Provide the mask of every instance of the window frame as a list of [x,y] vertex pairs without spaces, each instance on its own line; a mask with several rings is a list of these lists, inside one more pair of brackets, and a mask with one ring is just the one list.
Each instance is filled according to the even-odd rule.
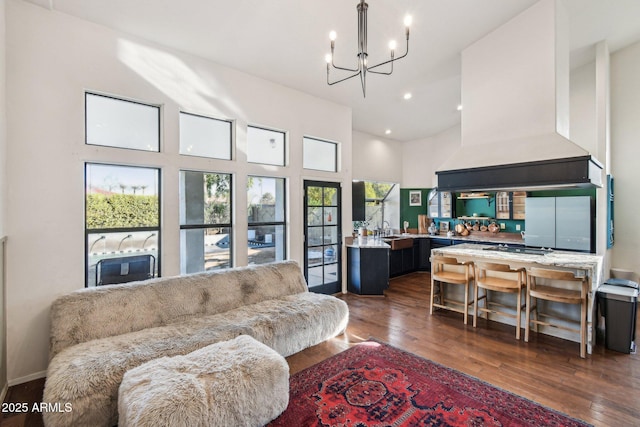
[[[213,224],[215,223],[189,224],[183,224],[181,219],[179,217],[179,230],[205,230],[211,228],[229,228],[229,269],[235,266],[234,248],[233,241],[233,223],[234,203],[235,201],[233,195],[234,189],[233,185],[234,179],[234,174],[229,172],[215,172],[181,168],[178,173],[186,172],[206,174],[229,175],[229,223]],[[182,188],[179,188],[178,198],[180,199]],[[202,269],[203,272],[208,270]],[[182,209],[181,205],[178,209]]]
[[234,159],[234,151],[235,129],[235,121],[230,119],[226,119],[209,116],[203,114],[193,113],[181,110],[178,116],[179,132],[181,129],[180,120],[183,114],[192,116],[216,121],[220,122],[224,122],[229,124],[229,158],[207,156],[199,154],[193,154],[183,153],[181,150],[181,137],[178,145],[178,154],[182,156],[196,157],[201,158],[207,159],[222,160],[230,161]]
[[[138,232],[157,232],[157,257],[155,261],[155,269],[157,273],[155,277],[162,277],[162,264],[161,260],[162,256],[162,171],[161,167],[133,165],[90,161],[84,161],[84,168],[84,255],[85,275],[84,280],[85,284],[84,288],[89,288],[89,273],[90,269],[89,260],[89,255],[90,247],[88,240],[90,234],[111,233]],[[133,168],[153,170],[157,171],[158,189],[158,211],[157,226],[133,227],[101,228],[89,229],[87,226],[87,195],[88,165],[119,167]]]
[[[303,169],[308,170],[319,171],[333,173],[339,173],[339,143],[337,142],[319,138],[310,136],[303,136],[303,142],[302,146],[303,150]],[[334,170],[321,169],[306,167],[304,164],[305,140],[311,140],[328,144],[332,144],[334,149],[334,157],[333,161],[334,165]]]
[[[161,105],[149,103],[122,97],[88,90],[84,92],[84,141],[86,145],[97,147],[103,147],[124,150],[129,150],[153,153],[158,153],[162,151],[162,109]],[[89,95],[101,97],[148,107],[154,107],[157,111],[157,127],[158,125],[157,134],[158,134],[157,149],[152,150],[148,150],[137,148],[117,146],[113,145],[93,144],[88,142],[88,106],[87,99]]]
[[[283,130],[256,125],[247,125],[247,136],[246,141],[247,159],[247,163],[252,164],[256,164],[272,166],[281,167],[287,167],[287,156],[288,136],[288,132]],[[279,133],[283,135],[282,164],[259,162],[249,160],[249,128],[258,129],[271,132]]]
[[[283,246],[282,251],[283,259],[287,259],[288,253],[288,234],[287,230],[288,222],[287,207],[288,209],[287,186],[287,177],[279,177],[260,175],[247,175],[248,178],[261,178],[278,180],[282,180],[282,185],[283,189],[282,193],[283,201],[283,220],[281,221],[257,222],[249,221],[247,216],[247,230],[249,230],[253,227],[272,226],[283,226]],[[247,244],[247,255],[249,248]]]

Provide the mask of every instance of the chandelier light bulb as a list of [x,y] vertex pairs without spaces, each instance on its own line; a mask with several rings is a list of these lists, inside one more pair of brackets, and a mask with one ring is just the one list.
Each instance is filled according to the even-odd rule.
[[406,15],[404,19],[404,23],[405,27],[410,27],[412,23],[412,16],[410,15]]
[[335,31],[331,31],[329,34],[329,37],[331,41],[335,41],[337,37],[337,33]]
[[394,51],[396,49],[397,45],[396,41],[395,40],[391,40],[389,43],[389,46],[390,50]]
[[332,58],[331,54],[326,54],[325,57],[325,62],[326,60],[327,64],[330,64],[332,62]]
[[412,94],[409,92],[408,92],[404,94],[403,98],[406,100],[408,100],[412,98]]

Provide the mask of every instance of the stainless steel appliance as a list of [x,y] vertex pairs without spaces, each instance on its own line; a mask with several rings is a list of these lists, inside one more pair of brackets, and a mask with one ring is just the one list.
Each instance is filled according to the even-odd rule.
[[591,252],[595,250],[594,232],[594,204],[590,196],[571,196],[567,197],[530,197],[526,199],[525,244],[530,246]]

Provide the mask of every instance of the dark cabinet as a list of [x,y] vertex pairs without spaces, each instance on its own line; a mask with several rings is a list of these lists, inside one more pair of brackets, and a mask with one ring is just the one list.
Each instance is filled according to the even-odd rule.
[[375,248],[371,249],[363,249],[355,247],[348,247],[347,253],[348,275],[347,290],[351,292],[362,295],[384,295],[383,291],[388,288],[388,281],[390,268],[389,263],[390,258],[388,249]]
[[431,266],[430,261],[431,243],[431,239],[427,238],[421,238],[415,239],[414,246],[414,266],[416,270],[425,271],[430,271]]
[[365,185],[364,181],[359,181],[357,182],[352,182],[352,221],[365,221]]
[[402,250],[390,250],[389,253],[389,275],[392,277],[397,276],[402,274],[403,269],[402,254]]
[[415,271],[414,252],[414,247],[407,248],[389,251],[389,275],[393,277]]
[[403,274],[414,271],[414,251],[413,247],[402,249],[402,270]]

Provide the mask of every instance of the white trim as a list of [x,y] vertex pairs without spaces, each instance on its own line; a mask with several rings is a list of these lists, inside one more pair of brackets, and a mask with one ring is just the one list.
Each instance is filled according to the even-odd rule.
[[0,401],[4,402],[6,396],[8,391],[8,383],[5,383],[0,393]]
[[28,382],[42,378],[45,378],[46,376],[47,371],[45,370],[37,372],[21,377],[11,380],[10,379],[8,383],[9,387],[10,387]]

